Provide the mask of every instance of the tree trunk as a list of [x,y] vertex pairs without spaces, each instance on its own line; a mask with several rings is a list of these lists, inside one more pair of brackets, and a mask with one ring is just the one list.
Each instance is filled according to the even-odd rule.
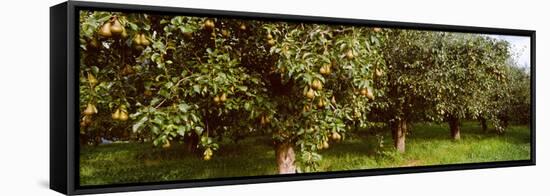
[[291,174],[296,173],[295,156],[295,155],[292,144],[286,143],[281,143],[276,146],[276,156],[279,174]]
[[488,121],[484,118],[482,118],[481,117],[480,122],[482,129],[482,131],[486,133],[488,129],[487,122]]
[[391,124],[392,131],[392,135],[394,140],[394,145],[397,151],[401,153],[405,153],[405,141],[407,129],[407,120],[403,118],[399,120],[397,120]]
[[451,132],[451,138],[454,140],[460,140],[460,123],[459,119],[455,117],[451,117],[449,120],[449,124]]
[[185,135],[184,137],[184,141],[185,147],[188,152],[195,152],[197,148],[198,142],[199,139],[197,134],[193,132],[191,135]]

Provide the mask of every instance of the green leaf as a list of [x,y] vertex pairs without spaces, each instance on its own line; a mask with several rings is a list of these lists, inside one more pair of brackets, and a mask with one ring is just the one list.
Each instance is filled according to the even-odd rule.
[[132,128],[133,132],[137,132],[144,124],[148,119],[148,118],[149,117],[145,116],[142,118],[132,126]]

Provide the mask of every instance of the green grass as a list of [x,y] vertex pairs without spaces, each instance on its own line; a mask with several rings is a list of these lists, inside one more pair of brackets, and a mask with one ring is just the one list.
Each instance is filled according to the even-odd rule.
[[[150,143],[118,143],[82,148],[80,154],[80,179],[81,185],[92,185],[179,180],[264,175],[276,174],[275,155],[268,138],[251,137],[241,141],[237,144],[232,143],[224,144],[220,150],[214,153],[212,160],[204,161],[198,155],[187,153],[182,145],[174,145],[169,149],[154,148]],[[530,151],[530,133],[527,126],[511,126],[505,134],[483,133],[476,123],[464,122],[461,128],[461,141],[451,141],[447,125],[427,124],[416,124],[406,140],[406,153],[402,154],[394,152],[390,135],[385,135],[383,141],[383,147],[379,146],[377,140],[372,136],[360,133],[337,144],[332,143],[330,148],[320,152],[323,158],[318,169],[320,171],[333,171],[378,168],[418,166],[464,163],[473,163],[512,160],[524,160],[529,159]]]

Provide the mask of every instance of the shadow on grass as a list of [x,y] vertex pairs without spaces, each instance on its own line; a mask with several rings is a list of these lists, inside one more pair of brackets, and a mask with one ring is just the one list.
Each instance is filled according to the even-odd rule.
[[[248,137],[236,143],[230,142],[223,142],[220,149],[214,152],[212,159],[208,161],[202,160],[202,152],[194,153],[187,152],[183,144],[172,144],[172,148],[166,149],[153,147],[150,143],[119,143],[82,148],[80,153],[81,173],[80,179],[83,185],[168,181],[175,180],[267,175],[276,174],[276,167],[275,156],[270,137]],[[330,142],[330,148],[319,152],[324,157],[320,164],[319,171],[329,171],[396,167],[438,164],[520,159],[529,154],[530,130],[524,126],[513,126],[504,134],[484,133],[476,122],[464,122],[461,131],[462,141],[452,142],[447,124],[418,124],[413,126],[413,130],[407,138],[407,150],[405,154],[396,153],[392,144],[391,134],[388,130],[384,131],[384,140],[382,147],[375,136],[360,132],[354,133],[341,142]]]

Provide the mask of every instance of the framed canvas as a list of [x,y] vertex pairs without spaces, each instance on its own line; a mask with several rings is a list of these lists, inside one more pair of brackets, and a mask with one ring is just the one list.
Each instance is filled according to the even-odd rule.
[[50,7],[50,189],[66,194],[82,194],[332,178],[535,165],[535,30],[522,30],[273,14],[70,1]]

